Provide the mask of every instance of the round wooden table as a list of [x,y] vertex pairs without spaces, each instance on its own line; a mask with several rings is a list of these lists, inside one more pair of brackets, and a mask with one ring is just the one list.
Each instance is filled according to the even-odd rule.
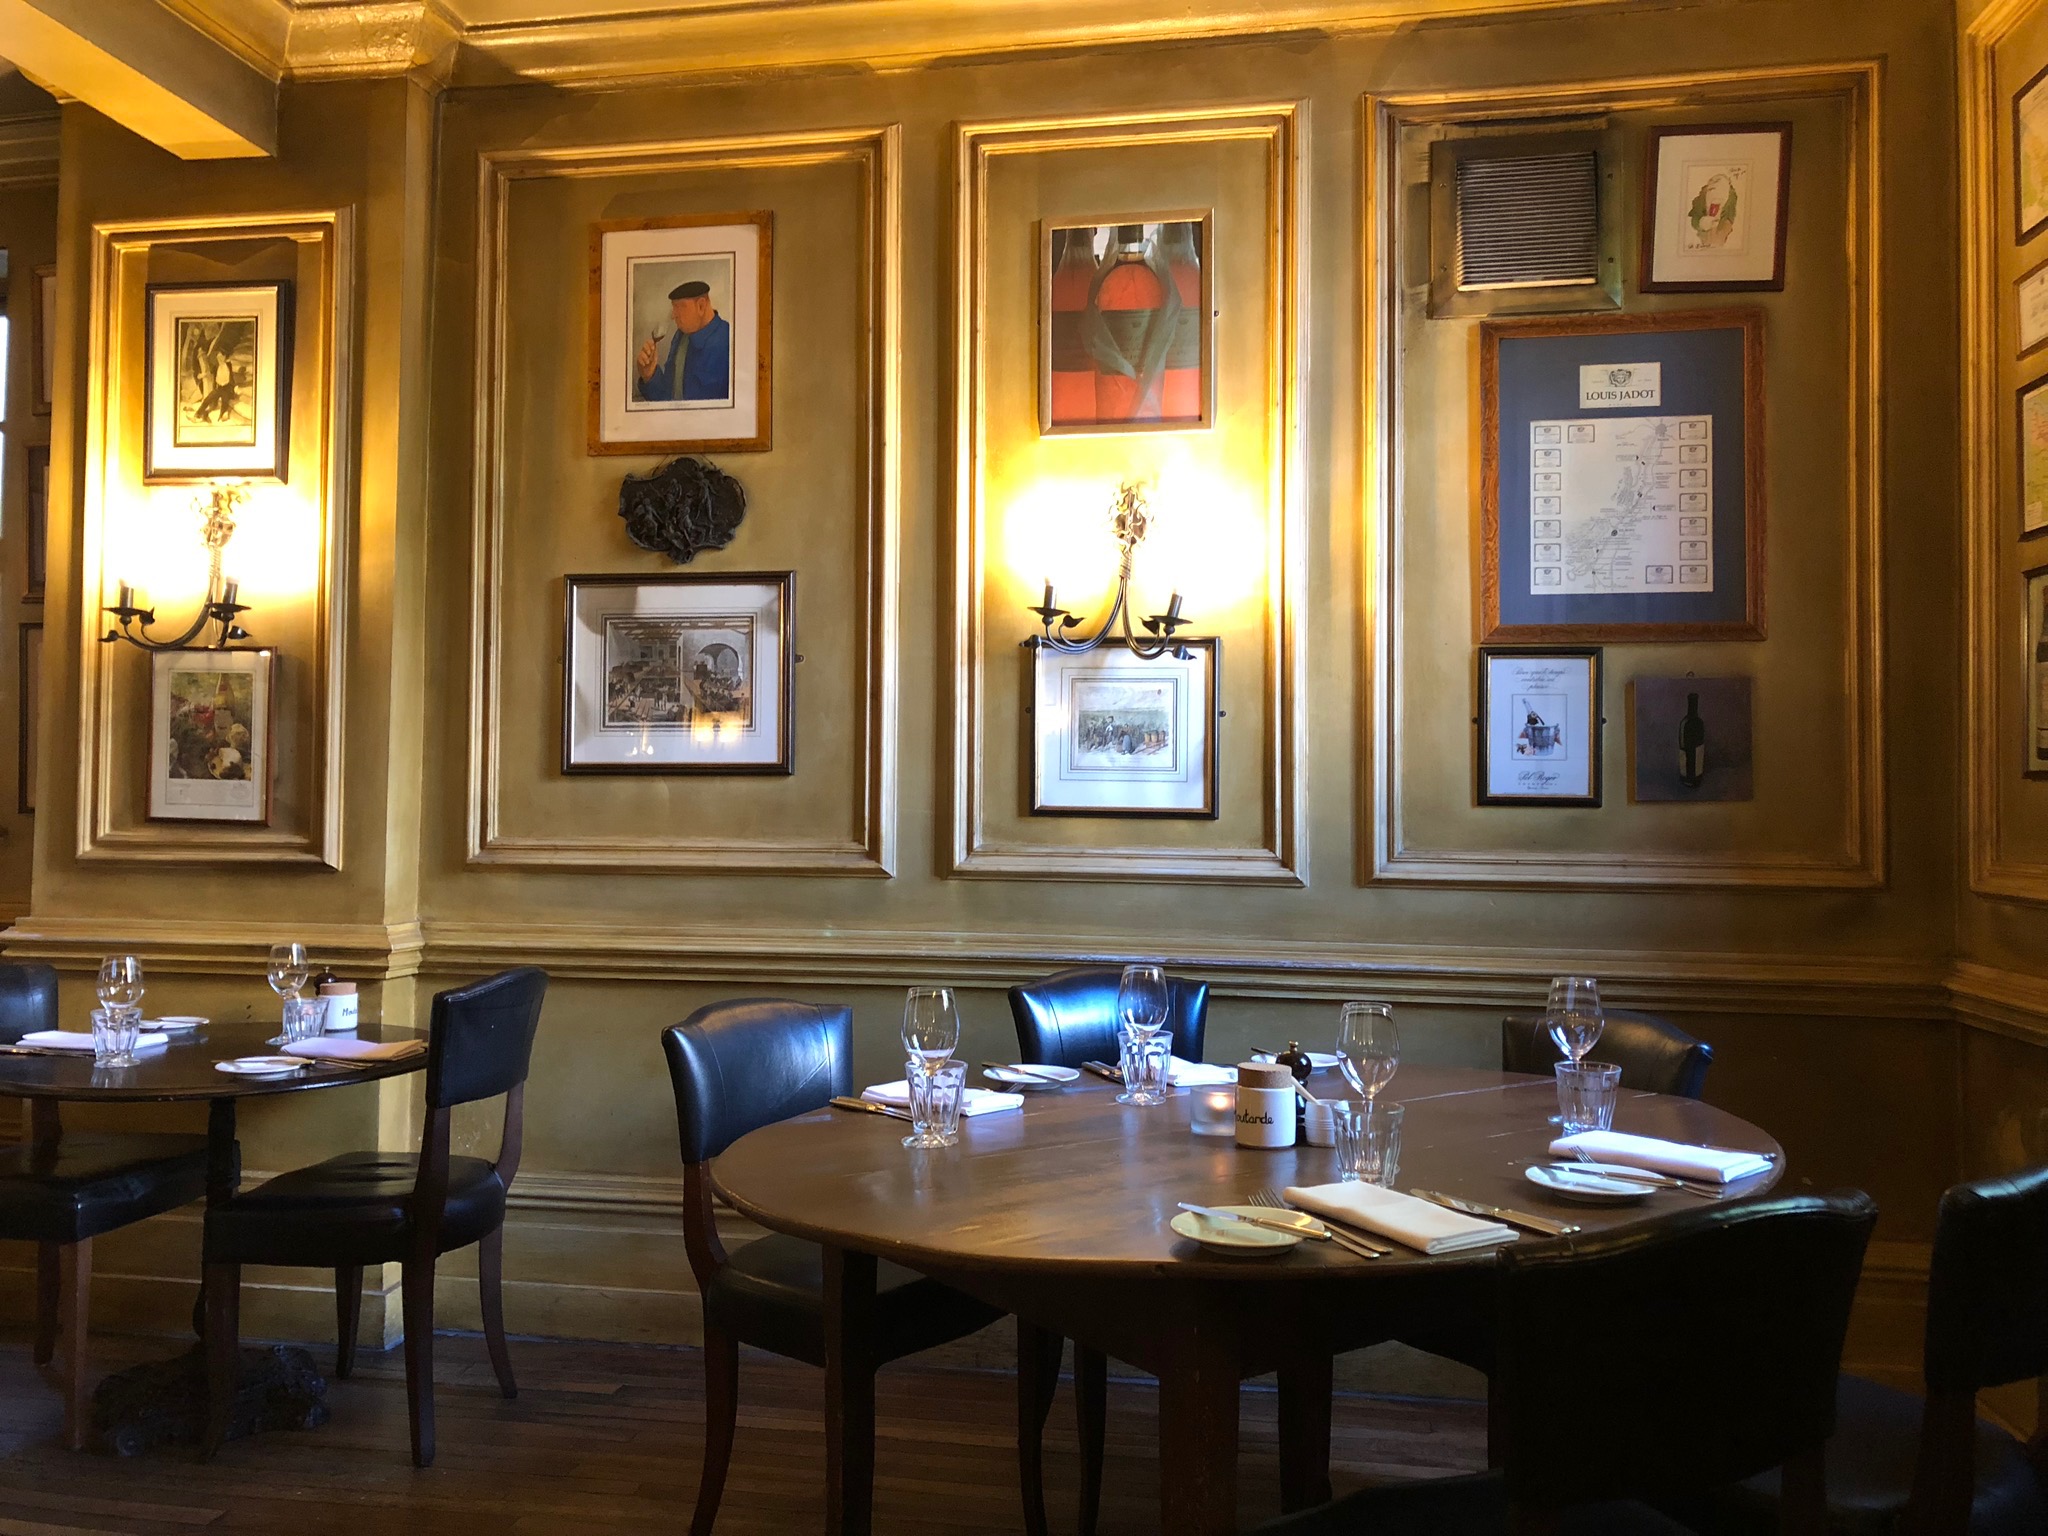
[[[1495,1251],[1433,1258],[1406,1250],[1369,1262],[1325,1243],[1306,1242],[1278,1257],[1220,1257],[1168,1229],[1178,1202],[1237,1203],[1256,1190],[1334,1181],[1334,1152],[1316,1147],[1260,1151],[1191,1133],[1189,1094],[1148,1110],[1116,1104],[1112,1085],[1086,1077],[1061,1093],[1028,1095],[1022,1111],[965,1119],[960,1145],[930,1152],[903,1148],[903,1121],[828,1109],[745,1135],[712,1164],[713,1185],[736,1209],[764,1226],[817,1241],[826,1247],[828,1530],[865,1533],[872,1487],[872,1364],[861,1356],[862,1316],[872,1300],[877,1257],[922,1271],[1017,1315],[1021,1324],[1078,1340],[1159,1377],[1162,1530],[1209,1536],[1236,1531],[1237,1391],[1244,1377],[1280,1372],[1283,1490],[1289,1508],[1327,1498],[1331,1357],[1387,1338],[1390,1319],[1461,1302],[1483,1307]],[[1675,1190],[1621,1207],[1562,1203],[1525,1180],[1523,1168],[1546,1157],[1557,1100],[1552,1080],[1484,1070],[1406,1066],[1388,1095],[1406,1105],[1398,1183],[1577,1223],[1588,1233],[1643,1223],[1704,1202]],[[1783,1171],[1782,1149],[1759,1128],[1695,1100],[1625,1093],[1616,1113],[1616,1130],[1773,1154],[1773,1170],[1733,1189],[1735,1198],[1771,1188]],[[1325,1097],[1343,1096],[1329,1073],[1314,1086]]]

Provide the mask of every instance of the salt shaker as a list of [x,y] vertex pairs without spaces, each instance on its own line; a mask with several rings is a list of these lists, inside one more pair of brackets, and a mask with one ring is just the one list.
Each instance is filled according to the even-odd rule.
[[1239,1064],[1236,1100],[1236,1143],[1244,1147],[1283,1148],[1295,1145],[1297,1124],[1295,1080],[1290,1068],[1276,1063],[1250,1062]]

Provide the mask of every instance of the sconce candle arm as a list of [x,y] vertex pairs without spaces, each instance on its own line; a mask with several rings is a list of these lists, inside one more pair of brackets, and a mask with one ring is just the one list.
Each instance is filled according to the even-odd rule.
[[1041,603],[1026,608],[1040,619],[1042,634],[1025,639],[1023,645],[1077,655],[1097,648],[1119,633],[1123,644],[1140,659],[1153,660],[1169,655],[1181,660],[1191,659],[1185,646],[1173,638],[1177,630],[1192,621],[1181,616],[1182,595],[1173,592],[1166,613],[1146,616],[1139,622],[1155,640],[1148,643],[1133,634],[1129,598],[1135,547],[1144,540],[1151,519],[1141,483],[1129,480],[1121,486],[1111,510],[1112,525],[1120,547],[1119,570],[1112,607],[1093,635],[1075,636],[1066,632],[1078,628],[1084,620],[1056,605],[1054,588],[1048,579]]
[[209,573],[206,599],[190,625],[176,638],[155,638],[146,631],[157,621],[154,609],[136,605],[132,584],[121,582],[117,602],[103,608],[116,622],[101,638],[103,644],[122,639],[146,651],[187,649],[212,625],[216,629],[206,648],[224,648],[234,641],[250,638],[237,617],[251,607],[238,601],[238,583],[223,576],[223,551],[234,533],[236,511],[247,493],[235,484],[213,486],[205,506],[202,538],[209,551]]

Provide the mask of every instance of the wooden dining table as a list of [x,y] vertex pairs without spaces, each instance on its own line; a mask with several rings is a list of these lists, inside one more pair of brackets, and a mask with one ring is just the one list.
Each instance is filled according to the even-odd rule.
[[[1147,1109],[1116,1103],[1114,1086],[1086,1077],[1059,1092],[1028,1094],[1021,1110],[965,1118],[955,1147],[906,1150],[901,1120],[826,1108],[742,1136],[711,1165],[714,1187],[735,1209],[763,1226],[819,1242],[825,1248],[827,1530],[839,1536],[869,1531],[873,1468],[873,1365],[862,1344],[879,1258],[911,1267],[1016,1315],[1022,1324],[1079,1341],[1158,1377],[1161,1527],[1180,1536],[1224,1536],[1237,1528],[1238,1391],[1244,1378],[1279,1373],[1282,1496],[1290,1509],[1328,1497],[1331,1367],[1335,1354],[1385,1340],[1393,1322],[1421,1311],[1486,1307],[1497,1250],[1432,1257],[1405,1249],[1368,1261],[1329,1243],[1307,1242],[1273,1256],[1223,1256],[1169,1230],[1179,1202],[1239,1204],[1255,1191],[1336,1180],[1335,1152],[1314,1146],[1262,1151],[1191,1133],[1189,1092]],[[1574,1222],[1589,1234],[1640,1224],[1704,1204],[1703,1196],[1671,1189],[1627,1205],[1564,1204],[1524,1178],[1557,1134],[1553,1080],[1480,1069],[1408,1065],[1386,1097],[1406,1105],[1397,1184]],[[1760,1128],[1696,1100],[1624,1091],[1614,1120],[1616,1130],[1769,1154],[1773,1167],[1717,1198],[1740,1198],[1774,1186],[1785,1168],[1781,1148]],[[1340,1098],[1341,1085],[1319,1073],[1317,1092]],[[1518,1243],[1573,1241],[1524,1233]]]

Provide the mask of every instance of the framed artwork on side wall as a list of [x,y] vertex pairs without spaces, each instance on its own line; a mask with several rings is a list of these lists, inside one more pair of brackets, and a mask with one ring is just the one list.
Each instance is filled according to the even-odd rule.
[[248,284],[157,285],[148,289],[144,478],[151,483],[225,477],[287,480],[291,390],[292,287],[280,281]]
[[2048,262],[2043,262],[2023,274],[2016,282],[2016,327],[2018,338],[2018,355],[2024,358],[2048,342]]
[[163,651],[152,655],[149,815],[152,819],[268,824],[272,764],[272,689],[275,653],[267,648],[233,647],[216,649]]
[[1482,647],[1479,651],[1477,801],[1481,806],[1599,806],[1602,802],[1603,653],[1597,648],[1520,648]]
[[1782,290],[1789,209],[1791,124],[1779,122],[1657,128],[1648,135],[1641,288],[1645,292]]
[[573,575],[566,578],[563,773],[793,773],[794,577],[792,572],[706,575]]
[[2023,572],[2025,587],[2025,663],[2026,689],[2024,771],[2027,777],[2048,777],[2048,566],[2039,566]]
[[34,773],[39,751],[38,721],[40,698],[40,678],[43,625],[39,622],[23,622],[18,627],[18,810],[23,814],[31,814],[36,810]]
[[2013,127],[2016,197],[2015,239],[2024,242],[2048,226],[2048,66],[2032,76],[2015,95]]
[[1219,695],[1220,639],[1183,640],[1184,659],[1169,654],[1148,661],[1117,645],[1075,655],[1032,644],[1026,652],[1031,674],[1031,814],[1214,818],[1219,815],[1216,714]]
[[2022,387],[2018,395],[2018,452],[2022,536],[2033,536],[2048,528],[2048,378],[2042,378]]
[[51,450],[49,444],[28,446],[25,453],[26,490],[25,547],[25,580],[24,601],[40,603],[43,599],[46,583],[48,506]]
[[767,450],[770,446],[772,278],[772,214],[766,211],[600,222],[591,230],[588,338],[588,450],[591,454]]
[[1645,803],[1726,802],[1747,801],[1753,799],[1752,680],[1747,677],[1685,677],[1639,677],[1631,684],[1634,799]]
[[34,389],[32,408],[33,414],[48,415],[53,411],[56,346],[56,317],[57,283],[54,265],[34,268],[34,299],[32,337],[34,364]]
[[1201,211],[1069,224],[1047,221],[1041,224],[1039,390],[1041,432],[1046,433],[1207,428],[1214,420],[1212,213]]

